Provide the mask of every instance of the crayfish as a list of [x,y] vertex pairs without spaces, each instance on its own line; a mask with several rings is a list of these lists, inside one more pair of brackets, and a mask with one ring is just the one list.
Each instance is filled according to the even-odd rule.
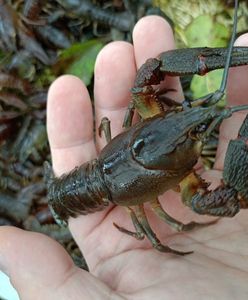
[[[104,130],[108,143],[99,154],[98,158],[88,162],[57,178],[52,174],[50,166],[46,163],[45,174],[48,190],[48,196],[49,204],[56,218],[65,221],[80,214],[87,214],[102,210],[110,203],[126,207],[137,232],[132,232],[115,224],[119,230],[138,239],[142,239],[146,236],[157,250],[182,255],[192,253],[178,251],[162,244],[150,226],[144,210],[144,203],[149,202],[156,215],[178,231],[186,231],[199,226],[206,226],[214,222],[202,223],[191,222],[187,224],[183,224],[167,214],[158,201],[158,196],[169,190],[179,186],[183,203],[199,214],[205,214],[215,216],[227,216],[231,217],[238,213],[240,209],[248,207],[248,115],[240,129],[238,139],[230,141],[226,156],[222,184],[212,192],[207,189],[209,185],[195,172],[194,168],[201,154],[203,147],[207,142],[212,132],[224,119],[228,118],[235,112],[248,109],[248,105],[238,106],[221,110],[217,106],[219,100],[223,97],[226,85],[228,69],[232,65],[248,64],[245,58],[248,49],[244,47],[233,47],[237,21],[237,11],[238,1],[235,1],[235,14],[234,29],[228,49],[220,48],[216,49],[206,48],[175,50],[161,54],[158,59],[150,59],[139,69],[132,92],[133,96],[124,122],[125,130],[111,140],[108,120],[103,119],[100,130]],[[193,102],[184,101],[180,104],[172,100],[168,102],[169,109],[165,112],[159,100],[159,96],[152,86],[160,83],[166,74],[177,75],[192,73],[204,74],[208,71],[225,66],[221,87],[215,92]],[[132,113],[135,108],[141,117],[141,121],[131,126],[132,120]],[[194,61],[195,69],[190,65],[181,65],[180,55],[187,58],[187,62]]]

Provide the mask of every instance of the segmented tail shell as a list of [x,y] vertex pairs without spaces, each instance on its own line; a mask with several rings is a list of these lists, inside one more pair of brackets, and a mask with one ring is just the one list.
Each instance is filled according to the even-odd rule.
[[109,192],[103,180],[98,161],[97,159],[96,159],[86,163],[79,167],[77,167],[70,172],[59,177],[54,176],[51,166],[46,162],[44,165],[45,170],[44,171],[45,180],[47,185],[48,193],[48,202],[50,207],[55,215],[56,221],[67,221],[70,216],[75,217],[78,215],[84,215],[102,210],[110,203],[105,199],[110,199]]

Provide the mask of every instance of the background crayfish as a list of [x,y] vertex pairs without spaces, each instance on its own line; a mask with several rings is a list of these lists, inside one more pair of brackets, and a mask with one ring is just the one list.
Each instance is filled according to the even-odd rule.
[[[58,220],[66,221],[70,216],[75,217],[80,214],[87,214],[101,210],[111,202],[126,207],[132,219],[136,232],[132,232],[115,224],[119,230],[142,240],[146,236],[157,250],[164,252],[170,252],[181,255],[192,253],[176,251],[161,243],[151,228],[145,213],[144,202],[150,202],[153,211],[162,219],[178,231],[190,230],[198,226],[205,226],[213,223],[199,223],[193,222],[186,224],[181,223],[166,213],[158,201],[158,196],[170,189],[180,188],[183,203],[199,214],[231,217],[238,213],[241,208],[248,208],[248,116],[240,129],[238,138],[229,143],[225,161],[222,184],[212,192],[207,189],[209,185],[194,171],[194,167],[201,155],[203,148],[213,131],[225,118],[229,118],[233,113],[242,110],[248,109],[248,105],[220,109],[216,106],[224,94],[229,66],[247,64],[248,47],[237,47],[233,49],[234,38],[236,29],[234,29],[231,41],[228,49],[220,48],[216,49],[206,48],[175,50],[164,53],[157,59],[149,59],[139,70],[132,91],[132,99],[124,123],[126,130],[111,140],[109,121],[104,118],[99,130],[105,132],[108,143],[97,158],[78,167],[69,173],[57,178],[52,174],[50,166],[46,164],[45,176],[47,183],[49,204]],[[177,75],[196,73],[202,75],[211,70],[225,67],[221,88],[215,92],[193,102],[184,101],[179,103],[170,99],[165,99],[165,104],[170,107],[165,111],[160,101],[159,93],[150,85],[159,84],[166,74]],[[136,109],[142,120],[131,127],[134,108]],[[190,64],[181,64],[186,61]],[[235,28],[237,22],[235,17]]]

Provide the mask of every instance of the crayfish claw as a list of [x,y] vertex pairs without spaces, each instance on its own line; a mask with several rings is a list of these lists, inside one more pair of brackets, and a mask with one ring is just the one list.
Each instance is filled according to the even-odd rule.
[[240,130],[239,131],[239,137],[245,140],[247,140],[248,138],[248,115],[247,115],[241,126]]
[[248,183],[247,179],[248,169],[248,115],[247,115],[239,131],[238,138],[230,141],[227,150],[225,158],[223,176],[224,181],[225,185],[232,187],[238,194],[238,201],[240,201],[241,208],[248,208]]

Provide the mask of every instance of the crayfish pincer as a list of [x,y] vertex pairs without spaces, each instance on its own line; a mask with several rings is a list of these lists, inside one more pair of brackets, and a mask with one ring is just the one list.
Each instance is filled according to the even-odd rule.
[[[208,141],[212,132],[224,119],[228,118],[235,112],[248,109],[248,105],[238,106],[220,110],[217,105],[224,93],[227,80],[227,72],[230,65],[234,38],[234,32],[227,52],[224,75],[220,89],[214,93],[190,103],[182,104],[173,102],[169,110],[163,111],[162,106],[158,113],[145,116],[141,113],[141,103],[149,113],[145,90],[152,90],[147,83],[133,90],[133,105],[142,118],[141,121],[128,128],[111,140],[109,127],[102,124],[101,128],[105,130],[106,135],[110,141],[102,150],[97,159],[90,161],[59,177],[55,177],[51,171],[51,167],[46,163],[45,174],[48,190],[48,202],[58,220],[67,221],[69,217],[75,217],[81,214],[87,214],[102,210],[110,203],[126,207],[134,225],[135,233],[115,224],[119,230],[138,239],[142,239],[146,236],[157,250],[182,255],[192,252],[180,252],[162,244],[153,231],[149,224],[144,207],[144,202],[150,202],[153,212],[168,224],[178,231],[185,231],[210,224],[192,222],[184,224],[170,216],[162,207],[158,200],[158,196],[168,190],[179,186],[183,203],[198,213],[219,216],[234,216],[240,209],[248,207],[248,183],[247,179],[248,167],[248,116],[245,120],[240,130],[238,138],[230,142],[226,156],[222,185],[213,191],[208,190],[208,184],[194,171],[194,167],[201,155],[203,147]],[[157,104],[156,92],[155,97],[151,97],[149,101]],[[237,14],[237,1],[235,1],[236,6],[235,15]],[[128,116],[126,120],[130,121],[132,117]],[[143,94],[146,98],[142,104]],[[236,17],[233,27],[236,28]]]

